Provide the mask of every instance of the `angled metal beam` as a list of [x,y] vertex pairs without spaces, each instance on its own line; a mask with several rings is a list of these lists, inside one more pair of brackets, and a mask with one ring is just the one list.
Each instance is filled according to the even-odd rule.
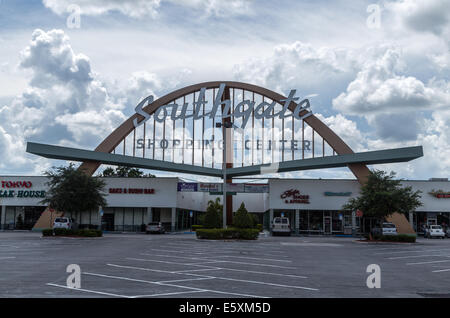
[[[218,169],[163,161],[94,151],[28,142],[26,151],[46,158],[87,162],[96,162],[100,164],[105,164],[129,166],[148,169],[184,173],[217,177],[221,178],[223,175],[222,169]],[[342,167],[355,164],[362,164],[366,165],[402,162],[406,162],[423,156],[423,150],[422,146],[399,148],[331,156],[296,160],[280,162],[271,167],[276,169],[277,173],[293,171]],[[262,174],[269,173],[271,164],[265,164],[263,165],[257,165],[227,169],[227,178]]]
[[402,162],[406,162],[423,156],[423,151],[422,146],[418,146],[414,147],[398,148],[393,149],[365,152],[323,157],[318,157],[314,158],[288,161],[276,163],[276,165],[267,164],[233,168],[227,169],[227,175],[231,177],[247,176],[252,175],[260,175],[276,169],[275,173],[294,171],[305,170],[330,168],[343,167],[353,164],[366,164],[364,165]]
[[144,158],[94,151],[65,147],[28,142],[26,152],[52,159],[57,159],[82,162],[89,161],[104,164],[127,166],[138,167],[138,168],[176,172],[217,177],[222,177],[222,170],[205,167],[169,162]]

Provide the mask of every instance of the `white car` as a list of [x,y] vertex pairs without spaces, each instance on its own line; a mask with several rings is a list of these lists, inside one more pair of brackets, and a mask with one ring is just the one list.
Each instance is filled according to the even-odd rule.
[[289,218],[285,217],[276,217],[273,219],[272,226],[272,235],[281,234],[291,235],[291,228],[289,220]]
[[71,218],[67,217],[58,217],[54,219],[53,227],[54,229],[59,228],[70,229],[75,228],[75,223]]
[[445,238],[445,233],[440,225],[430,225],[426,233],[425,232],[425,237],[431,238],[436,237]]
[[146,227],[146,234],[153,233],[158,233],[163,234],[165,233],[165,229],[162,223],[163,222],[150,222]]

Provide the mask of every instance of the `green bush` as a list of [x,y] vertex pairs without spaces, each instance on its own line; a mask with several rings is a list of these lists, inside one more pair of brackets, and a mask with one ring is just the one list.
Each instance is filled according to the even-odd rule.
[[199,229],[201,229],[204,227],[201,225],[192,225],[191,227],[193,232],[194,231],[195,231]]
[[399,242],[408,242],[412,243],[416,242],[416,236],[414,235],[403,234],[400,234],[396,235],[383,235],[376,238],[376,240],[384,241]]
[[54,235],[57,236],[63,236],[68,235],[68,230],[64,228],[55,228],[54,230],[53,228]]
[[[44,236],[50,236],[54,234],[56,236],[72,236],[91,237],[101,237],[103,233],[101,230],[91,229],[82,229],[78,230],[59,228],[54,229],[44,230],[43,233]],[[44,231],[46,231],[46,234],[44,234]]]
[[100,237],[102,236],[102,232],[101,230],[85,229],[81,229],[83,230],[79,230],[74,233],[75,235],[83,237]]
[[221,228],[222,226],[222,211],[223,207],[220,203],[220,198],[218,198],[214,201],[210,200],[208,203],[208,206],[206,212],[204,216],[203,223],[204,228],[211,228],[209,229],[217,228]]
[[260,231],[258,232],[262,232],[263,230],[263,224],[256,224],[256,227],[254,227]]
[[252,229],[230,228],[225,229],[197,229],[196,234],[198,239],[234,239],[253,240],[257,239],[259,234],[259,229]]
[[248,213],[247,209],[245,208],[245,204],[242,202],[239,208],[236,212],[233,218],[233,226],[237,228],[252,228],[254,223],[254,219],[252,215]]
[[53,229],[49,228],[51,229],[43,229],[42,231],[42,235],[45,236],[53,236]]

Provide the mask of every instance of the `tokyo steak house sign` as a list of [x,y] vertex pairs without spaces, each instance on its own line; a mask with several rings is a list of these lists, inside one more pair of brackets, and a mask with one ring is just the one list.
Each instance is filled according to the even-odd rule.
[[[270,103],[263,101],[255,106],[255,101],[245,100],[241,101],[235,106],[233,114],[234,118],[242,117],[242,123],[240,128],[244,129],[253,111],[256,119],[264,118],[267,119],[277,117],[282,118],[293,117],[297,119],[304,119],[312,115],[310,109],[310,103],[308,99],[304,99],[299,102],[292,113],[286,113],[291,102],[296,102],[300,99],[295,96],[297,90],[291,90],[289,96],[285,99],[281,100],[284,104],[282,110],[276,113],[272,114],[277,102],[273,101]],[[220,106],[225,105],[220,117],[224,118],[231,117],[231,100],[222,100],[226,84],[222,83],[214,99],[212,109],[210,112],[203,114],[201,111],[203,106],[209,102],[205,100],[206,88],[201,88],[197,100],[193,102],[194,106],[194,110],[192,114],[187,114],[189,103],[184,103],[181,107],[181,112],[177,112],[181,105],[174,103],[161,106],[155,111],[154,116],[155,121],[160,122],[164,122],[169,115],[170,109],[170,119],[174,120],[192,118],[195,120],[205,117],[212,118],[216,118]],[[146,103],[151,104],[155,98],[151,95],[142,100],[135,108],[136,113],[144,117],[144,120],[138,123],[138,118],[134,119],[133,123],[136,128],[151,118],[151,115],[144,111],[143,108]],[[306,113],[300,116],[301,111],[306,111]]]
[[1,181],[0,198],[15,198],[13,197],[22,198],[45,198],[45,191],[37,191],[29,190],[32,186],[32,181]]

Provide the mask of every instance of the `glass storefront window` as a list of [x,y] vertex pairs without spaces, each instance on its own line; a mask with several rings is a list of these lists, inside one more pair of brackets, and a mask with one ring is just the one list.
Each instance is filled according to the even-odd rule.
[[299,225],[300,231],[307,231],[309,228],[308,223],[308,217],[309,211],[300,210],[299,213]]
[[332,214],[332,232],[343,232],[343,212],[335,211],[333,211]]
[[323,230],[323,212],[321,211],[310,211],[309,224],[309,230],[312,231],[322,232]]

